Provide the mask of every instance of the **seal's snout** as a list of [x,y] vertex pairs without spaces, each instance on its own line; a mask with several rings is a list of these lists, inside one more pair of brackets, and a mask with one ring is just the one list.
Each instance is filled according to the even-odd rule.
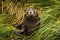
[[26,10],[25,16],[28,18],[33,19],[37,17],[38,13],[37,14],[36,10],[32,9],[27,9],[29,10]]

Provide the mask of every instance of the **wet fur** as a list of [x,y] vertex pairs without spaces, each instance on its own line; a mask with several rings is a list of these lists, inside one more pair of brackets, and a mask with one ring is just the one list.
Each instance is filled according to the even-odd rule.
[[[40,20],[39,16],[37,12],[33,12],[37,14],[33,14],[34,17],[32,19],[29,15],[29,14],[26,14],[29,12],[25,13],[24,17],[24,21],[19,25],[16,27],[19,29],[23,29],[24,27],[24,31],[19,33],[22,35],[30,35],[32,32],[31,33],[32,29],[37,30],[39,28],[38,25],[40,25],[40,23],[38,23]],[[32,11],[33,11],[33,10],[32,9]],[[32,14],[30,14],[30,15],[31,15]],[[37,22],[37,25],[36,24]],[[35,28],[36,29],[34,29],[34,28]]]

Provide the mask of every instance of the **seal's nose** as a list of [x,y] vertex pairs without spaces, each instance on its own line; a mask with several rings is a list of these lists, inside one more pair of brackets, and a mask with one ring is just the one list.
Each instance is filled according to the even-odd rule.
[[34,14],[34,11],[29,11],[30,14]]
[[31,11],[30,13],[32,13]]
[[31,17],[31,18],[35,17],[35,15],[34,11],[29,11],[29,15],[28,13],[29,17]]

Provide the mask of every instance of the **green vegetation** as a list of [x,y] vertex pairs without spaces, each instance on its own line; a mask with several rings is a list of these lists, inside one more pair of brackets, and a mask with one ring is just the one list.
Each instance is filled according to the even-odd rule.
[[[12,0],[14,1],[10,0],[2,0],[4,1],[0,1],[0,4],[3,4],[1,5],[0,6],[0,12],[1,12],[0,15],[0,40],[31,40],[29,39],[34,40],[60,40],[60,0]],[[15,28],[15,27],[20,24],[23,20],[23,17],[22,16],[24,15],[24,11],[28,8],[31,7],[31,6],[37,10],[41,19],[40,22],[41,23],[39,27],[40,27],[38,30],[33,33],[34,34],[35,32],[35,35],[32,35],[32,34],[29,36],[19,36],[14,33],[14,31],[17,31],[15,30],[19,31]],[[2,7],[1,8],[1,6],[2,6]],[[2,10],[3,11],[1,11],[1,10]],[[12,26],[13,25],[15,26]]]

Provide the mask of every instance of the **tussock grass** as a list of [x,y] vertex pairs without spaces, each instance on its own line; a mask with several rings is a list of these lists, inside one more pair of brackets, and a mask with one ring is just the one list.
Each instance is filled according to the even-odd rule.
[[[60,1],[56,0],[52,0],[54,1],[51,0],[52,3],[53,1],[57,4],[55,4],[52,6],[50,5],[49,7],[48,5],[46,6],[40,7],[42,4],[40,6],[40,2],[39,4],[38,3],[33,5],[33,3],[31,4],[27,4],[23,7],[21,6],[19,2],[15,2],[15,3],[10,0],[11,1],[5,0],[7,1],[2,2],[2,14],[0,16],[0,40],[60,40],[60,11],[59,13],[60,9],[60,4],[59,6],[60,2]],[[24,17],[23,16],[25,12],[24,11],[32,5],[35,9],[36,7],[36,9],[38,12],[41,19],[40,22],[40,27],[39,25],[40,28],[29,36],[19,36],[14,33],[15,30],[19,31],[15,28],[15,27],[21,23],[24,19],[23,20]],[[37,5],[39,5],[39,6],[38,8]],[[41,1],[41,3],[42,3],[42,2]],[[50,3],[50,2],[49,1],[49,3]],[[47,4],[47,3],[46,2],[46,4]],[[12,26],[13,25],[15,26]],[[33,35],[34,34],[36,35]]]

